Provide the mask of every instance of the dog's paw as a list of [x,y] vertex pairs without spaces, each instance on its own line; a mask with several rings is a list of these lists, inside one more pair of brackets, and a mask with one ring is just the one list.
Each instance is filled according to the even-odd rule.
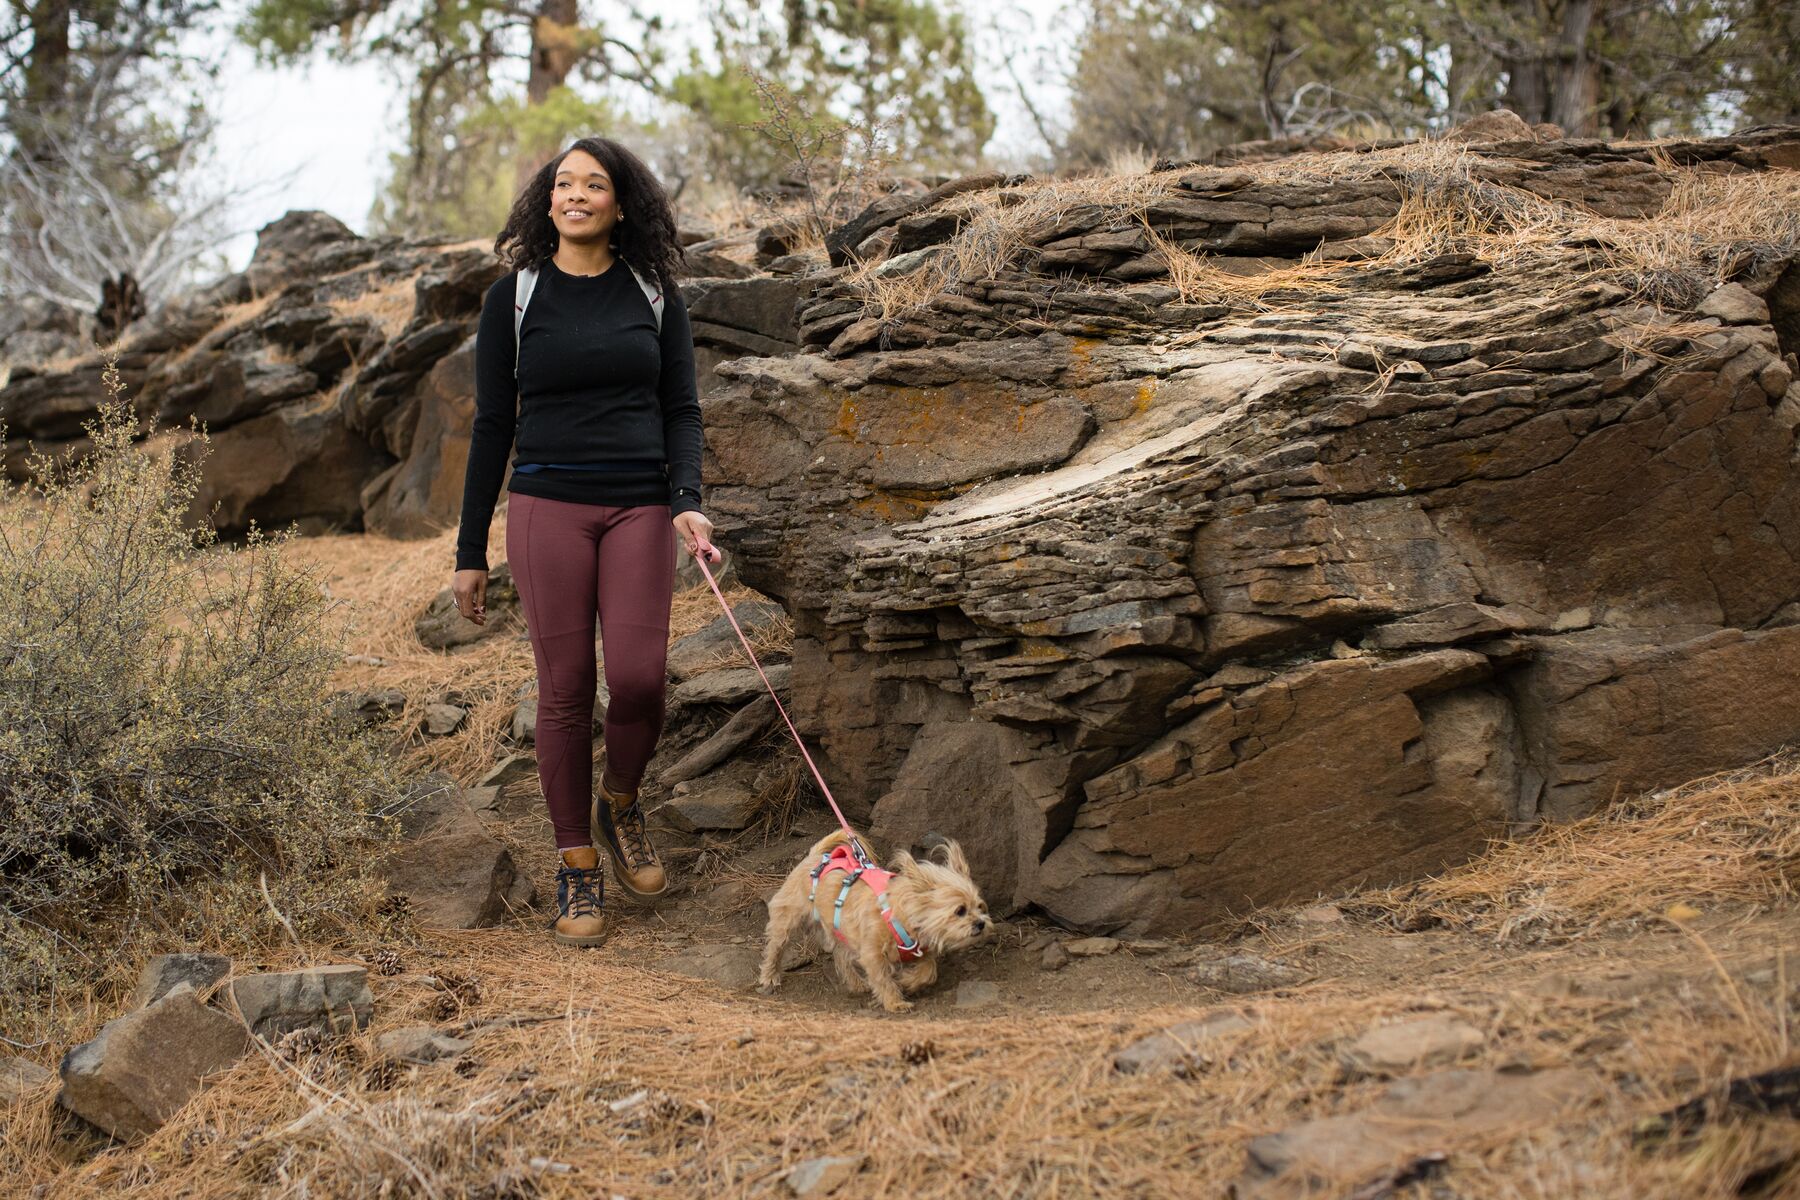
[[771,981],[759,981],[756,985],[755,990],[759,993],[765,995],[770,995],[777,991],[780,986],[781,980],[778,978]]
[[895,1002],[883,1002],[882,1006],[888,1013],[902,1013],[910,1011],[915,1007],[914,1001],[900,1000]]

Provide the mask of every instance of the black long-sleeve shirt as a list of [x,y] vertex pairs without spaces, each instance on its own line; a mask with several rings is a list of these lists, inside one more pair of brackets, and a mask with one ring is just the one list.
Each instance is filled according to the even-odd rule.
[[690,322],[679,290],[666,290],[660,336],[649,301],[622,259],[595,277],[568,275],[551,260],[544,261],[518,336],[515,380],[514,273],[503,276],[486,292],[476,342],[476,409],[467,464],[456,569],[486,569],[489,528],[510,450],[515,450],[509,492],[610,507],[669,503],[672,515],[698,510],[703,436]]

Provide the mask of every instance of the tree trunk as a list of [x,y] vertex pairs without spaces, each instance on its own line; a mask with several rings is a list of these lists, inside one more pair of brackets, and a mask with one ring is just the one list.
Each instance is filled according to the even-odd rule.
[[1554,122],[1574,137],[1593,133],[1598,93],[1598,65],[1589,48],[1599,0],[1564,0],[1563,4],[1542,6],[1535,0],[1514,0],[1519,34],[1500,58],[1507,80],[1504,103],[1528,123]]
[[577,0],[542,0],[533,22],[527,94],[528,104],[534,107],[543,103],[551,91],[563,84],[578,58],[578,26],[579,16]]

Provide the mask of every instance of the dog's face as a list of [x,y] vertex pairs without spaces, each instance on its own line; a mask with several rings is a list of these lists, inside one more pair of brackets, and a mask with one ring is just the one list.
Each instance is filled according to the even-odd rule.
[[894,857],[898,870],[896,882],[906,880],[905,919],[917,935],[936,952],[953,951],[984,938],[994,926],[958,843],[949,840],[935,848],[929,858],[920,861],[903,852]]

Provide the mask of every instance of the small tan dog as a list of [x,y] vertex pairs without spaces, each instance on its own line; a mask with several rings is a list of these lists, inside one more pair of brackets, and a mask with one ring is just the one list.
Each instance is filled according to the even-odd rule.
[[933,984],[938,976],[938,956],[979,941],[993,926],[959,845],[949,840],[933,851],[943,851],[943,861],[919,861],[903,851],[894,854],[885,893],[893,915],[918,945],[918,956],[904,963],[897,933],[883,917],[877,891],[862,879],[850,887],[837,922],[842,940],[832,934],[833,917],[846,877],[835,869],[820,875],[814,887],[814,872],[824,857],[850,840],[842,830],[835,830],[815,844],[768,902],[769,914],[758,989],[767,995],[781,984],[781,955],[792,938],[810,929],[822,949],[830,951],[839,980],[853,993],[870,991],[888,1012],[902,1012],[913,1006],[903,995]]

